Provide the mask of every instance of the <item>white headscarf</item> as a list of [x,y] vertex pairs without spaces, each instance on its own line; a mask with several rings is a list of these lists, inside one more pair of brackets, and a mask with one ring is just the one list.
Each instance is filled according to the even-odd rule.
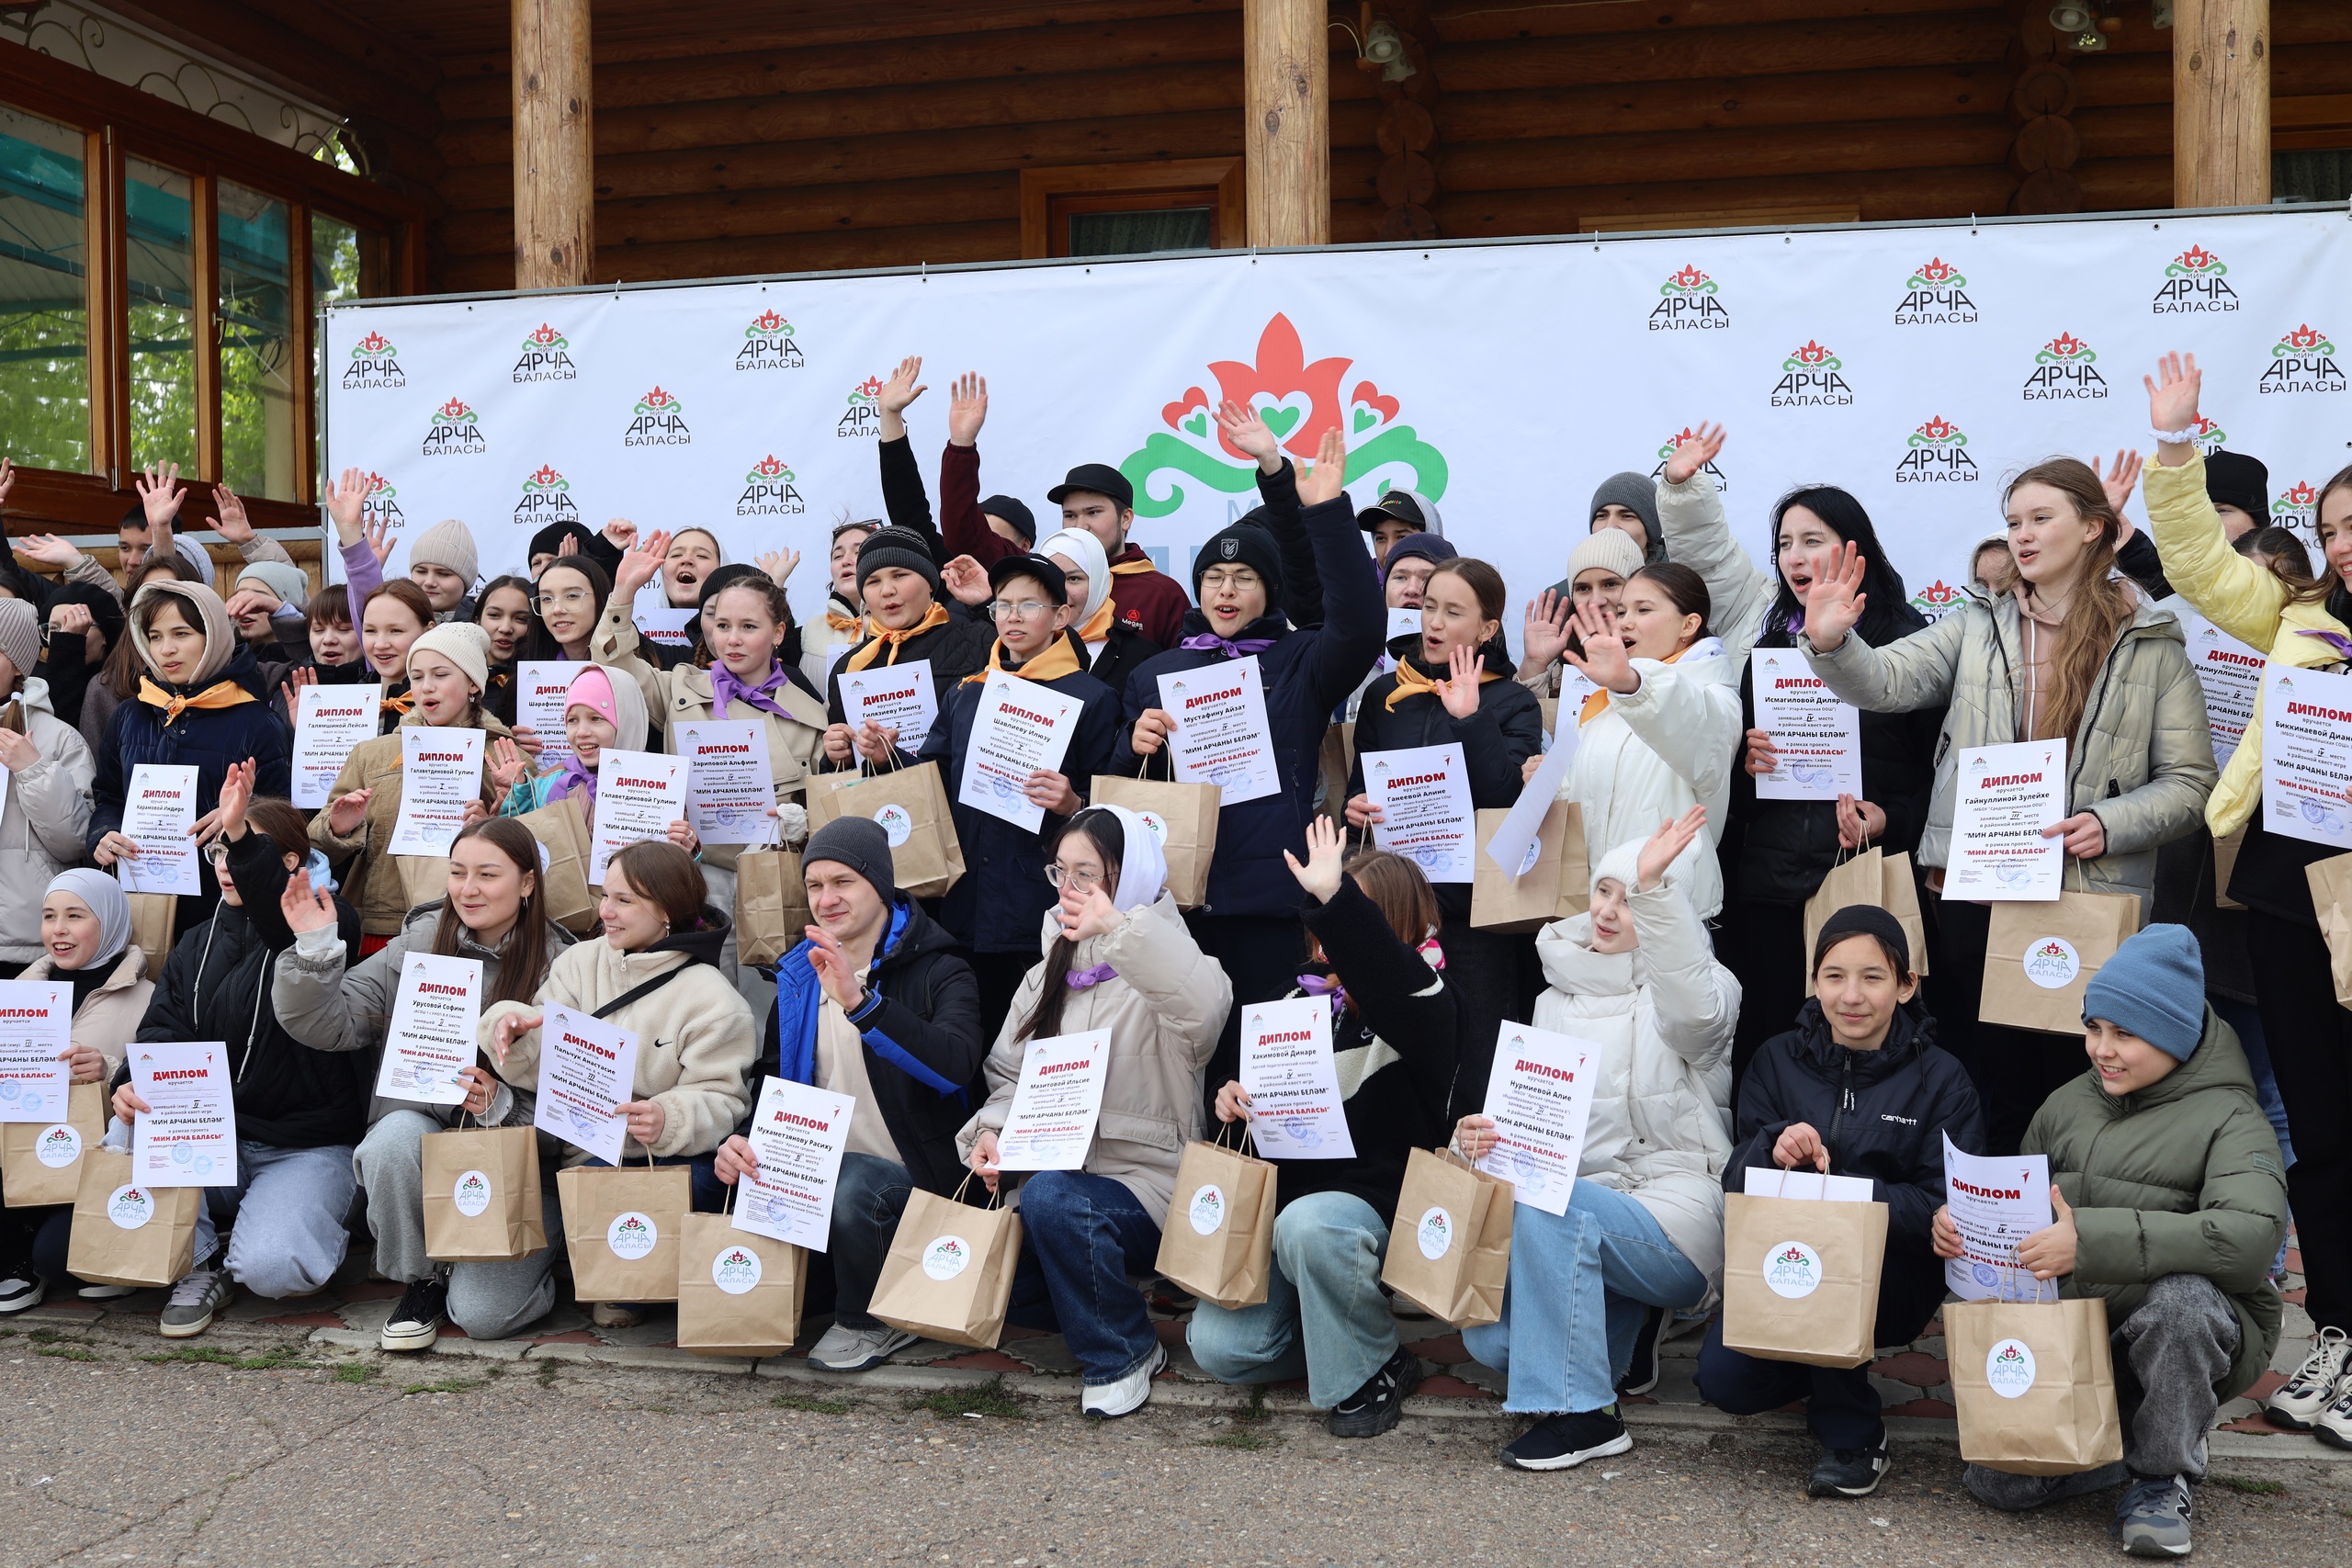
[[1045,556],[1061,555],[1069,558],[1087,575],[1089,585],[1085,610],[1078,618],[1082,621],[1092,614],[1111,593],[1109,567],[1106,554],[1099,539],[1087,530],[1065,528],[1047,536],[1036,546],[1035,553]]
[[117,878],[90,868],[75,868],[60,873],[49,885],[44,894],[64,892],[84,903],[100,923],[99,947],[85,968],[111,962],[124,951],[131,933],[131,917],[127,897]]
[[1154,904],[1164,889],[1167,867],[1159,834],[1139,814],[1124,806],[1107,805],[1093,808],[1112,814],[1123,829],[1124,849],[1117,886],[1112,901],[1117,909],[1128,911]]

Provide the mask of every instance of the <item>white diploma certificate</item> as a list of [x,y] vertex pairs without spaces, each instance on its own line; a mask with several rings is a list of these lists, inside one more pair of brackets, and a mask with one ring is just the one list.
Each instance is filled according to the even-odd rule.
[[402,960],[398,990],[375,1086],[379,1097],[423,1104],[458,1105],[466,1100],[466,1086],[457,1075],[477,1060],[483,964],[478,960],[412,951]]
[[1751,656],[1752,687],[1757,726],[1770,737],[1778,757],[1774,772],[1755,778],[1758,799],[1836,801],[1841,794],[1862,798],[1858,709],[1836,698],[1795,649],[1758,649]]
[[688,761],[687,819],[700,840],[708,844],[763,845],[773,842],[777,820],[769,811],[775,801],[773,768],[765,724],[748,720],[701,720],[680,725],[675,739],[677,753]]
[[1482,1113],[1495,1121],[1498,1145],[1477,1162],[1482,1170],[1513,1184],[1516,1201],[1556,1215],[1566,1214],[1580,1160],[1594,1098],[1594,1071],[1602,1053],[1596,1043],[1506,1021],[1500,1027]]
[[620,1165],[627,1140],[626,1118],[614,1113],[615,1107],[631,1101],[638,1042],[635,1033],[561,1005],[545,1009],[534,1120],[536,1126],[613,1165]]
[[1241,1011],[1239,1081],[1250,1097],[1250,1131],[1259,1154],[1267,1158],[1347,1159],[1356,1155],[1336,1073],[1331,1033],[1332,1013],[1329,998],[1307,997],[1249,1004]]
[[1044,809],[1028,799],[1025,791],[1033,771],[1059,772],[1083,705],[1080,700],[1001,671],[989,671],[967,742],[956,802],[998,817],[1035,833],[1043,826]]
[[463,823],[466,805],[481,797],[485,732],[478,728],[440,728],[422,725],[400,728],[403,752],[399,809],[389,851],[393,855],[446,856]]
[[299,692],[291,767],[293,805],[311,810],[331,804],[332,787],[356,744],[378,734],[383,687],[379,685],[310,685]]
[[1110,1049],[1110,1031],[1097,1030],[1031,1042],[1025,1051],[1020,1077],[1005,1122],[998,1135],[998,1169],[1005,1170],[1080,1169],[1091,1143],[1101,1106]]
[[2261,804],[2267,831],[2340,849],[2352,849],[2352,677],[2274,663],[2267,664],[2263,678],[2263,785]]
[[827,1250],[837,1179],[856,1101],[852,1097],[768,1076],[763,1080],[748,1137],[758,1163],[756,1171],[741,1179],[732,1227],[820,1252]]
[[196,805],[198,769],[193,764],[134,764],[127,787],[120,832],[137,846],[138,855],[119,858],[114,870],[125,891],[194,896],[199,888],[198,851],[192,836],[198,814]]
[[589,883],[601,887],[613,854],[630,844],[666,837],[670,823],[686,818],[688,759],[662,753],[607,750],[600,751]]
[[1469,883],[1474,880],[1473,840],[1476,819],[1467,777],[1464,749],[1459,742],[1438,746],[1366,752],[1362,759],[1367,795],[1382,816],[1372,824],[1375,845],[1415,862],[1431,883]]
[[71,1082],[71,1065],[63,1057],[71,1048],[72,987],[62,980],[0,980],[0,1122],[55,1123],[66,1120]]
[[930,660],[921,660],[897,665],[876,665],[861,671],[842,670],[837,680],[845,720],[854,732],[870,721],[885,730],[896,729],[898,748],[911,755],[919,752],[939,712]]
[[1221,791],[1221,805],[1228,807],[1275,795],[1281,786],[1265,705],[1258,657],[1251,655],[1157,677],[1161,708],[1175,719],[1177,727],[1169,740],[1176,782],[1217,785]]
[[1944,897],[1963,902],[2054,901],[2061,897],[2065,858],[2061,838],[2041,833],[2066,817],[2067,741],[2063,739],[1968,748],[1959,760],[1957,798]]
[[202,1043],[136,1043],[130,1048],[132,1089],[151,1108],[133,1122],[133,1179],[156,1187],[227,1186],[238,1181],[235,1113],[227,1046],[221,1042]]

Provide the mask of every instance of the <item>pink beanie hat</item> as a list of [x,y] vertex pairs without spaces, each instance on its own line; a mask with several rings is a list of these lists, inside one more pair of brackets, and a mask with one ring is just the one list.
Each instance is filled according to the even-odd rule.
[[567,692],[565,707],[585,706],[594,710],[618,729],[620,722],[611,680],[603,667],[591,664],[575,676]]

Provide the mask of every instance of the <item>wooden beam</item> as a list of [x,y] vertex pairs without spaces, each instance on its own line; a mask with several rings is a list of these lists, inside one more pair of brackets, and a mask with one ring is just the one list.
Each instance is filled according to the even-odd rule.
[[[1439,182],[1447,192],[1609,186],[1673,179],[1702,168],[1713,179],[1791,177],[1937,168],[1965,163],[2000,168],[2016,133],[2004,118],[1973,118],[1762,130],[1729,140],[1702,132],[1657,132],[1462,146],[1442,144],[1433,150]],[[1647,204],[1643,210],[1684,210],[1693,205],[1677,201]],[[1839,195],[1825,192],[1821,202],[1838,202]]]
[[[193,263],[189,321],[195,395],[194,450],[189,458],[182,458],[191,480],[198,476],[217,482],[222,478],[222,438],[218,230],[218,178],[203,175],[191,181],[190,220]],[[170,452],[133,455],[133,461],[175,457]]]
[[[1009,215],[1001,220],[782,236],[610,248],[599,253],[598,277],[604,281],[625,275],[639,281],[900,265],[1018,259],[1020,240],[1018,218]],[[436,283],[451,292],[502,288],[503,257],[461,257],[449,260]]]
[[113,7],[137,22],[175,39],[204,57],[225,61],[303,100],[343,114],[365,113],[425,140],[435,134],[439,118],[432,96],[438,70],[391,38],[336,8],[329,0],[118,0]]
[[1814,207],[1850,203],[1865,220],[1894,220],[1951,216],[1955,210],[2004,210],[2017,179],[1997,165],[1845,174],[1806,174],[1763,178],[1658,182],[1590,187],[1441,194],[1435,212],[1442,231],[1450,238],[1574,233],[1579,222],[1603,221],[1613,213],[1748,211],[1765,206]]
[[1495,0],[1452,0],[1430,6],[1430,19],[1444,43],[1638,33],[1677,41],[1693,33],[1739,24],[1856,18],[1988,8],[1989,0],[1680,0],[1668,11],[1652,4],[1498,5]]
[[591,38],[589,0],[512,0],[514,209],[514,288],[526,289],[576,286],[592,281],[594,267],[594,129],[591,93]]
[[2267,204],[2271,195],[2269,0],[2177,0],[2173,33],[2174,86],[2174,205],[2183,208]]
[[1319,245],[1329,242],[1330,199],[1329,51],[1325,0],[1245,0],[1243,42],[1247,231],[1250,244],[1265,246]]
[[1447,92],[1434,108],[1440,140],[1449,144],[1589,134],[1702,130],[1733,131],[1760,127],[2002,113],[2009,77],[2005,69],[1989,65],[1939,65],[1870,72],[1865,91],[1857,91],[1858,77],[1849,72],[1822,71],[1779,76],[1535,87],[1474,93]]
[[1834,62],[1859,83],[1864,72],[1927,65],[1999,62],[2008,49],[2012,30],[1998,10],[1981,9],[1950,14],[1749,25],[1567,39],[1446,45],[1444,73],[1445,94],[1568,85],[1763,76],[1816,71]]

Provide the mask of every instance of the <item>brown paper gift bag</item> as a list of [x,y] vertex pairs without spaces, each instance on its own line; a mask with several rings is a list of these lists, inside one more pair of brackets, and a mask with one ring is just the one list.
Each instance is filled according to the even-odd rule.
[[516,819],[537,838],[547,853],[547,864],[539,880],[548,919],[578,936],[593,932],[598,921],[597,903],[586,876],[592,848],[583,807],[576,797],[567,795],[546,807],[520,815]]
[[[1165,1219],[1156,1266],[1159,1273],[1201,1298],[1230,1310],[1259,1304],[1267,1301],[1277,1195],[1277,1167],[1245,1151],[1252,1147],[1246,1123],[1221,1127],[1216,1143],[1196,1141],[1187,1144],[1176,1173],[1173,1200]],[[1237,1126],[1241,1128],[1241,1148],[1225,1147],[1225,1137]]]
[[684,1220],[679,1257],[677,1347],[698,1354],[761,1359],[784,1353],[797,1340],[808,1272],[806,1249],[734,1227],[729,1213],[689,1215]]
[[1104,773],[1093,775],[1089,801],[1095,806],[1119,805],[1137,813],[1159,834],[1168,870],[1166,885],[1182,909],[1195,909],[1206,901],[1206,886],[1216,849],[1222,796],[1217,786]]
[[179,901],[177,896],[131,892],[126,896],[130,908],[131,928],[130,945],[139,947],[146,958],[148,976],[159,977],[175,941],[176,913]]
[[1384,1284],[1421,1308],[1460,1328],[1499,1321],[1508,1280],[1514,1201],[1512,1185],[1480,1170],[1456,1154],[1414,1148],[1409,1156],[1381,1278]]
[[2352,853],[2314,862],[2305,867],[2312,905],[2329,951],[2335,997],[2340,1005],[2352,1009]]
[[2065,1034],[2081,1034],[2083,996],[2090,979],[2140,926],[2140,901],[2135,896],[2067,891],[2055,902],[1993,904],[1985,954],[1980,1018],[1986,1022]]
[[999,1341],[1021,1247],[1022,1228],[1018,1214],[995,1200],[984,1210],[960,1201],[968,1177],[952,1200],[919,1188],[912,1191],[884,1263],[869,1309],[876,1318],[921,1337],[982,1348],[994,1348]]
[[808,900],[800,851],[746,850],[737,857],[735,914],[739,962],[746,966],[774,963],[805,938],[806,928],[815,922]]
[[1736,1192],[1726,1196],[1722,1337],[1725,1347],[1764,1359],[1835,1368],[1859,1368],[1873,1359],[1876,1319],[1889,1213],[1886,1203],[1769,1197]]
[[1474,874],[1471,924],[1476,929],[1511,932],[1535,931],[1554,920],[1586,912],[1589,902],[1589,865],[1580,804],[1555,800],[1547,809],[1539,827],[1533,859],[1521,874],[1513,879],[1493,862],[1485,848],[1508,815],[1508,807],[1477,810],[1474,843]]
[[1895,916],[1907,939],[1915,973],[1925,976],[1929,971],[1928,953],[1910,856],[1906,852],[1887,855],[1874,846],[1835,864],[1805,906],[1804,953],[1805,996],[1813,996],[1812,959],[1820,931],[1838,909],[1857,905],[1878,907]]
[[2041,1303],[1984,1301],[1946,1304],[1942,1314],[1962,1460],[1993,1469],[2029,1475],[2060,1475],[2095,1470],[2121,1461],[2123,1449],[2105,1301],[2095,1296]]
[[541,1171],[536,1130],[527,1126],[455,1130],[427,1134],[422,1140],[423,1204],[426,1256],[437,1261],[511,1261],[527,1258],[547,1247]]
[[572,1167],[558,1172],[559,1195],[577,1301],[633,1303],[674,1301],[677,1293],[679,1249],[684,1220],[691,1210],[690,1174],[685,1165],[649,1166],[637,1168]]
[[85,1282],[146,1287],[169,1287],[192,1268],[194,1235],[207,1190],[194,1187],[159,1188],[133,1182],[131,1156],[92,1145],[82,1156],[67,1264],[68,1272]]
[[885,828],[891,844],[897,887],[916,897],[937,897],[949,891],[966,872],[963,854],[948,807],[948,798],[937,761],[894,768],[827,789],[823,778],[813,781],[805,799],[810,834],[833,819],[849,815],[866,816]]
[[97,1147],[104,1134],[107,1114],[107,1095],[103,1083],[71,1085],[64,1116],[44,1122],[14,1122],[0,1124],[0,1198],[7,1208],[73,1203],[77,1198],[82,1160],[86,1152]]

